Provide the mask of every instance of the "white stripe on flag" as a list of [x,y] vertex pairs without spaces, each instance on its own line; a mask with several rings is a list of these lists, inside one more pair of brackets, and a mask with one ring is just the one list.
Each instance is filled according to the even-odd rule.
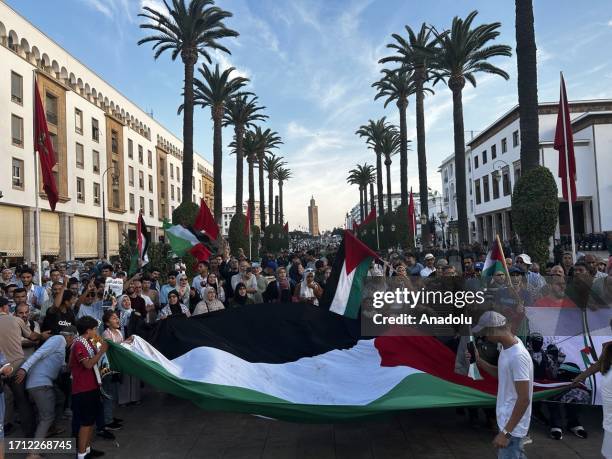
[[351,273],[347,275],[346,270],[346,261],[344,261],[339,278],[335,295],[330,306],[330,311],[334,312],[341,315],[344,315],[346,311],[348,301],[350,294],[355,273],[357,269],[356,267]]

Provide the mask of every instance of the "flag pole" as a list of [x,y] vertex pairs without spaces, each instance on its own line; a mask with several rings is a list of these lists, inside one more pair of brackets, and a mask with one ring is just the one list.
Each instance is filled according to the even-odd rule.
[[573,198],[571,188],[569,170],[569,162],[567,134],[566,117],[565,106],[566,108],[566,94],[563,73],[560,72],[561,81],[563,86],[561,93],[561,101],[563,113],[562,115],[563,121],[564,148],[566,177],[566,187],[568,199],[568,209],[570,225],[570,233],[573,263],[576,263],[576,253],[575,238],[573,212]]
[[[38,157],[36,147],[36,140],[33,136],[33,148],[35,172],[35,253],[37,266],[38,282],[42,287],[42,266],[40,240],[40,217],[39,194],[39,188]],[[34,123],[36,123],[36,116],[35,112],[36,102],[36,97],[35,93],[36,89],[36,70],[33,68],[33,84],[32,88],[33,102],[33,113]],[[34,128],[34,137],[36,131]]]

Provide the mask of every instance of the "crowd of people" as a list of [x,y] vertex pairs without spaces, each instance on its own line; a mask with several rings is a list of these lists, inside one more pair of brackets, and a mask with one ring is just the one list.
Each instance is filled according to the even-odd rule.
[[[71,419],[71,435],[77,438],[78,458],[101,456],[103,452],[92,448],[92,438],[114,439],[113,431],[123,428],[123,421],[114,416],[114,407],[140,404],[142,384],[137,378],[111,371],[105,354],[110,343],[121,343],[156,322],[175,316],[193,316],[245,305],[274,302],[306,302],[317,306],[330,286],[336,252],[334,247],[264,254],[257,261],[249,260],[242,251],[233,257],[227,249],[205,262],[199,262],[191,277],[181,262],[165,273],[149,264],[134,275],[128,275],[119,264],[99,260],[77,268],[60,262],[45,265],[41,280],[31,266],[4,267],[0,274],[0,358],[1,374],[0,417],[3,421],[2,435],[18,428],[25,437],[40,439],[63,434],[62,419]],[[560,350],[545,344],[542,336],[537,334],[520,335],[513,318],[527,306],[587,307],[598,308],[612,305],[611,264],[590,254],[580,255],[575,263],[571,253],[563,253],[556,262],[541,267],[526,254],[506,254],[507,269],[501,269],[485,280],[481,276],[487,254],[474,249],[448,253],[420,253],[394,252],[373,261],[367,276],[389,276],[418,289],[439,278],[460,278],[464,289],[485,289],[491,308],[480,316],[485,331],[500,330],[504,332],[476,338],[477,363],[485,370],[500,376],[500,391],[506,391],[503,397],[516,401],[517,393],[507,381],[502,389],[500,372],[513,379],[516,370],[533,382],[533,377],[560,380],[580,379],[578,366],[564,361]],[[568,404],[549,403],[545,411],[540,404],[534,407],[533,416],[543,418],[549,425],[551,438],[561,440],[564,427],[579,438],[587,438],[587,433],[579,420],[579,404],[590,398],[584,386],[577,387],[557,400]],[[531,407],[517,418],[507,406],[501,410],[498,402],[496,424],[493,410],[485,410],[485,418],[503,433],[505,440],[496,437],[497,445],[507,453],[509,443],[517,451],[522,451],[517,442],[527,436]],[[609,455],[612,441],[610,387],[608,387],[605,427]],[[531,367],[515,369],[508,363],[520,361],[526,351]],[[478,423],[478,409],[467,409],[469,422]],[[609,374],[609,362],[603,361],[595,371]],[[120,292],[109,290],[109,278],[119,282]],[[566,413],[567,426],[561,424],[562,409]],[[33,451],[27,459],[42,457]]]

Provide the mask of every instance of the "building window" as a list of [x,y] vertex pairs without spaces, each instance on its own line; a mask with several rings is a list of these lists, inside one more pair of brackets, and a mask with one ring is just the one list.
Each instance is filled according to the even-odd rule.
[[21,159],[12,158],[12,185],[13,189],[24,190],[23,172],[24,174],[24,163]]
[[469,179],[469,194],[472,195],[472,179]]
[[23,101],[23,80],[22,76],[14,72],[11,72],[11,100],[16,103],[22,105]]
[[488,202],[490,199],[489,183],[489,179],[488,175],[482,178],[482,182],[483,192],[484,202]]
[[49,135],[52,145],[53,150],[56,154],[57,155],[58,150],[57,135],[53,133],[49,133]]
[[173,164],[170,164],[170,178],[173,179],[174,179],[174,168]]
[[159,163],[159,173],[160,177],[165,177],[165,164],[164,160],[160,158]]
[[22,118],[13,114],[12,113],[11,120],[12,144],[16,146],[23,147],[24,137],[23,129],[24,127],[23,122],[23,118]]
[[481,197],[480,184],[480,180],[478,179],[476,180],[475,181],[475,189],[476,201],[476,205],[481,204]]
[[471,172],[471,161],[469,157],[467,159],[467,166],[468,172]]
[[198,181],[198,190],[201,194],[202,190],[202,186],[200,185],[202,185],[201,181]]
[[129,196],[129,211],[132,213],[134,213],[135,209],[135,197],[133,193],[130,193]]
[[46,117],[47,122],[57,126],[58,122],[58,98],[54,95],[46,91],[46,101],[45,105]]
[[138,145],[138,160],[140,164],[143,164],[143,147],[140,145]]
[[496,159],[497,155],[496,149],[496,145],[492,145],[491,148],[491,160]]
[[176,172],[176,177],[178,182],[180,182],[181,178],[180,180],[180,170],[177,165]]
[[84,168],[84,149],[82,144],[78,143],[76,143],[76,149],[75,147],[76,155],[76,167],[82,169]]
[[94,150],[92,152],[93,172],[95,173],[99,173],[100,169],[100,155],[98,151]]
[[483,165],[487,163],[488,160],[487,155],[487,150],[484,150],[482,153],[482,163]]
[[507,139],[505,138],[504,137],[501,141],[501,152],[502,154],[507,152]]
[[92,119],[92,140],[99,142],[99,124],[97,119],[93,118]]
[[111,150],[113,154],[118,154],[119,150],[119,146],[118,133],[116,130],[111,130]]
[[152,199],[149,199],[149,216],[152,217],[154,216],[154,204]]
[[[192,190],[195,190],[195,177],[192,176]],[[193,201],[194,203],[195,201],[195,197]]]
[[75,108],[75,129],[76,133],[81,134],[83,133],[83,115],[82,111],[77,108]]
[[85,201],[85,192],[84,179],[80,178],[77,178],[77,198],[78,202],[84,203]]
[[152,175],[148,175],[148,186],[149,192],[153,193],[153,179]]
[[139,200],[140,205],[139,210],[142,210],[144,213],[145,207],[145,201],[144,197],[141,196]]
[[491,176],[491,181],[493,189],[493,199],[498,199],[499,197],[499,185],[500,179],[499,172],[495,171]]
[[149,150],[147,151],[148,155],[148,167],[150,168],[154,167],[153,166],[152,152]]
[[128,174],[129,184],[130,186],[134,186],[134,170],[132,166],[128,166]]
[[94,205],[100,206],[100,184],[95,182],[93,184],[93,197]]
[[133,143],[132,139],[128,139],[128,157],[129,159],[133,159]]
[[505,166],[502,170],[502,180],[503,196],[507,196],[511,194],[511,186],[509,172],[509,166]]
[[514,170],[514,182],[516,185],[516,183],[519,179],[521,176],[521,168],[520,159],[519,161],[515,161],[513,164]]
[[517,130],[513,132],[513,147],[517,147],[519,144],[519,131]]
[[173,200],[175,199],[174,186],[175,185],[171,185],[171,199]]
[[142,171],[139,171],[139,187],[142,191],[144,188],[144,175]]
[[120,208],[120,194],[118,186],[113,186],[112,193],[112,202],[113,208],[118,209]]
[[474,157],[474,169],[477,169],[479,166],[478,156],[476,154]]

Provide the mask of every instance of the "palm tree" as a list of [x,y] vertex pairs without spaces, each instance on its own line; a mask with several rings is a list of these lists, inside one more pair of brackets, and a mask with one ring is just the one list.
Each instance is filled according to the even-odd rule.
[[375,121],[369,119],[368,124],[360,126],[356,133],[359,137],[364,137],[369,148],[373,150],[376,155],[376,175],[378,199],[378,215],[380,216],[384,214],[383,195],[383,188],[382,157],[380,149],[380,143],[388,124],[385,116],[380,119]]
[[380,143],[381,152],[385,159],[387,186],[387,212],[392,212],[391,185],[391,176],[390,167],[392,163],[391,157],[399,152],[401,140],[399,132],[395,126],[392,125],[387,127]]
[[380,80],[371,85],[378,90],[375,100],[381,98],[386,98],[384,105],[385,109],[389,103],[395,101],[399,110],[400,118],[400,186],[401,205],[407,208],[408,202],[408,184],[407,171],[408,167],[407,152],[407,127],[406,114],[408,103],[408,97],[416,92],[416,88],[414,78],[414,72],[405,67],[401,67],[393,70],[385,69],[382,70],[383,76]]
[[222,211],[222,128],[225,109],[225,104],[243,88],[249,80],[243,77],[230,78],[230,74],[235,70],[234,66],[221,71],[217,63],[213,72],[208,66],[204,65],[198,70],[204,80],[194,79],[195,89],[194,104],[204,107],[210,107],[214,133],[213,138],[213,169],[214,191],[214,219],[221,225]]
[[[260,147],[259,144],[260,139],[256,134],[254,130],[249,130],[245,132],[243,143],[243,153],[248,165],[248,188],[249,198],[247,204],[249,209],[248,213],[250,217],[250,225],[254,226],[254,200],[255,196],[254,185],[254,166],[257,160],[257,153]],[[237,148],[237,145],[235,141],[230,145],[236,152]]]
[[282,157],[278,157],[272,154],[273,155],[266,156],[263,161],[263,170],[267,172],[269,185],[268,190],[268,203],[269,207],[268,211],[270,224],[274,224],[274,204],[273,206],[274,198],[273,183],[275,179],[277,169],[287,164],[284,162]]
[[266,108],[257,105],[258,101],[256,95],[251,98],[246,94],[239,94],[232,97],[226,102],[223,123],[224,127],[234,125],[234,136],[236,159],[236,213],[242,214],[243,204],[243,168],[244,150],[243,145],[245,129],[253,127],[255,121],[264,121],[268,116],[258,112]]
[[276,172],[276,179],[278,183],[279,195],[279,209],[280,207],[279,216],[279,222],[282,226],[284,223],[283,188],[284,183],[288,181],[292,177],[292,173],[290,169],[283,167],[279,167]]
[[535,40],[533,7],[532,0],[515,0],[516,19],[515,26],[516,31],[517,77],[519,103],[520,145],[521,169],[523,174],[529,170],[539,165],[539,126],[537,80],[537,49]]
[[509,75],[502,69],[488,62],[490,58],[500,56],[511,56],[511,49],[508,45],[488,44],[499,35],[500,22],[482,24],[471,29],[473,23],[478,11],[473,11],[464,19],[457,17],[453,19],[450,31],[442,33],[434,32],[440,43],[440,47],[431,54],[435,77],[434,84],[440,81],[444,81],[452,92],[453,100],[453,115],[457,205],[458,217],[458,236],[460,245],[467,244],[469,240],[469,232],[467,215],[465,145],[463,116],[462,93],[466,80],[476,87],[475,73],[482,72],[497,75],[509,80]]
[[[438,39],[432,36],[432,30],[424,22],[417,34],[409,26],[405,26],[408,37],[408,41],[398,34],[391,35],[397,43],[387,44],[388,48],[396,50],[396,55],[381,59],[379,63],[398,62],[414,71],[414,77],[416,100],[416,122],[419,181],[420,207],[422,215],[429,215],[428,206],[427,161],[426,154],[424,108],[424,99],[425,91],[434,92],[429,89],[424,88],[424,84],[432,78],[430,57],[438,43]],[[429,240],[429,224],[421,225],[421,237],[423,241]]]
[[265,204],[264,171],[263,161],[266,155],[271,153],[272,149],[277,147],[283,143],[277,132],[269,129],[269,128],[264,131],[258,126],[255,129],[256,142],[258,147],[256,155],[259,171],[259,187],[260,209],[260,219],[261,229],[264,229],[266,225]]
[[357,164],[355,168],[350,170],[346,181],[350,184],[358,185],[360,196],[360,222],[363,222],[367,213],[368,204],[367,203],[367,188],[369,184],[373,183],[375,167],[364,163],[363,165]]
[[188,203],[192,201],[193,133],[194,91],[193,86],[194,70],[199,54],[203,56],[208,63],[212,62],[208,49],[215,49],[230,54],[230,51],[217,41],[222,38],[239,36],[237,32],[224,26],[224,20],[233,14],[214,5],[213,0],[191,0],[187,7],[184,0],[172,0],[170,4],[164,1],[167,11],[162,13],[148,6],[143,7],[144,12],[138,15],[148,20],[139,28],[152,30],[157,34],[138,40],[138,46],[153,41],[154,58],[157,59],[163,52],[168,50],[172,51],[171,58],[175,61],[179,54],[184,65],[184,78],[183,101],[184,114],[183,119],[182,202]]

